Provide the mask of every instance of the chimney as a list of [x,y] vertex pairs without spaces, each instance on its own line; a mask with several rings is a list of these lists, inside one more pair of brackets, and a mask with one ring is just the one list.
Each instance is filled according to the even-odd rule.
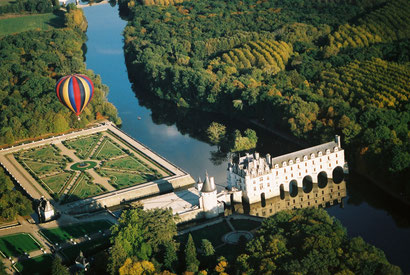
[[335,141],[339,149],[340,147],[341,149],[341,143],[340,136],[339,135],[335,135]]

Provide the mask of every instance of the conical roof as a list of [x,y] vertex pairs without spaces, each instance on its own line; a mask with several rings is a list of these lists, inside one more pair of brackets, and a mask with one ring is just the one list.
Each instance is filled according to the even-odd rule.
[[203,186],[201,190],[201,192],[212,192],[216,190],[216,187],[212,178],[212,180],[209,179],[208,174],[206,174],[205,180],[203,184]]

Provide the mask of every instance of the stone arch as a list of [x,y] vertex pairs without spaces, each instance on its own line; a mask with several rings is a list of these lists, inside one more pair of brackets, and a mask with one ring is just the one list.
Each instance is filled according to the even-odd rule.
[[295,180],[291,180],[289,183],[289,193],[291,197],[296,197],[298,194],[298,190],[297,181]]
[[318,187],[321,188],[325,188],[327,186],[328,178],[327,173],[325,171],[321,171],[318,175]]
[[312,191],[313,187],[313,180],[311,176],[309,175],[307,175],[303,178],[302,183],[304,193],[310,193]]
[[279,188],[280,190],[279,189],[280,193],[280,198],[282,201],[285,197],[285,195],[284,184],[280,184]]
[[340,166],[338,166],[334,168],[332,172],[332,176],[333,182],[337,184],[341,183],[344,179],[344,171],[342,167]]

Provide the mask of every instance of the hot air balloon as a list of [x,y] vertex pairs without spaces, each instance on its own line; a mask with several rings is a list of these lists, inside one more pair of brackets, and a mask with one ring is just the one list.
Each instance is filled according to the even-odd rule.
[[72,75],[65,76],[59,79],[56,85],[56,91],[58,99],[68,108],[77,115],[79,121],[80,120],[79,116],[84,109],[88,104],[93,96],[94,90],[94,86],[91,80],[87,76],[79,74],[74,74]]

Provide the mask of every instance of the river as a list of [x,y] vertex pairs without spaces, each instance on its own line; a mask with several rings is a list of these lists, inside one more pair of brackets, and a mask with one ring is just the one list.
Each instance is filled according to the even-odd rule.
[[[217,148],[208,144],[202,140],[200,132],[196,131],[198,123],[208,124],[214,121],[222,122],[229,126],[233,123],[238,123],[238,128],[246,128],[239,123],[230,121],[216,115],[205,114],[195,111],[184,112],[156,100],[141,97],[137,98],[128,79],[123,50],[122,32],[126,24],[119,16],[117,7],[112,7],[108,4],[83,8],[88,21],[86,63],[88,68],[101,75],[102,82],[109,86],[110,92],[108,98],[116,107],[123,123],[122,130],[129,134],[189,173],[195,178],[199,176],[203,177],[206,170],[210,176],[214,176],[217,183],[221,189],[226,181],[227,160],[215,154]],[[368,242],[384,250],[389,261],[394,264],[399,265],[406,273],[410,272],[410,211],[384,194],[373,185],[355,174],[351,174],[347,182],[348,195],[344,200],[344,207],[336,205],[327,209],[328,213],[338,218],[347,229],[349,236],[361,236]],[[300,149],[299,146],[258,130],[259,144],[257,150],[262,153],[269,153],[274,156]],[[135,87],[138,94],[144,92]]]

